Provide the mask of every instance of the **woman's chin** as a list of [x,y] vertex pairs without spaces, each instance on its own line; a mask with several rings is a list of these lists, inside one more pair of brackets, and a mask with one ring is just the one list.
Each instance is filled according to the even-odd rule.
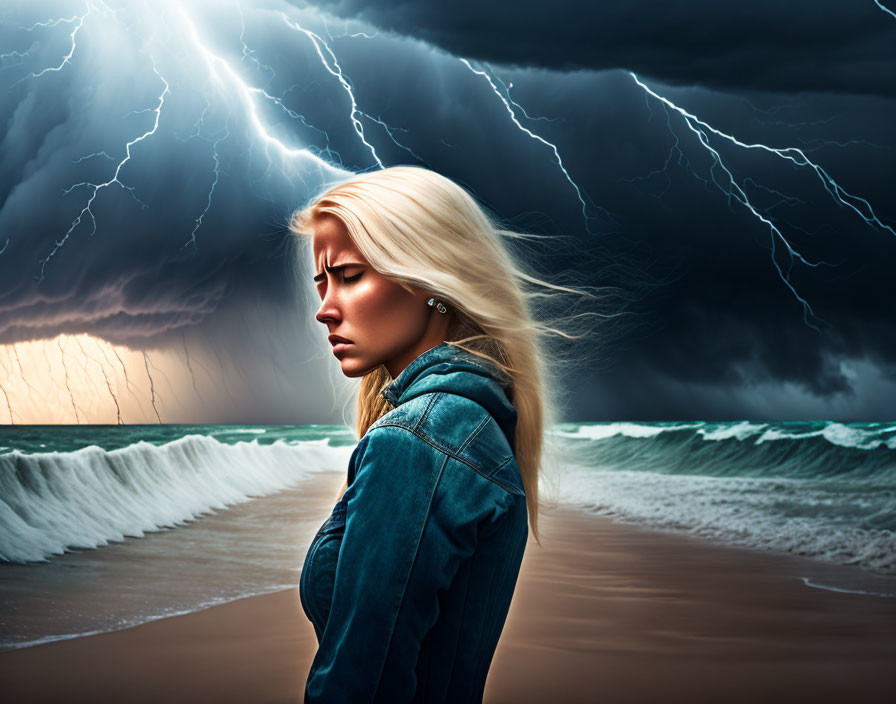
[[361,377],[368,373],[371,369],[364,365],[361,361],[350,356],[344,356],[339,360],[343,375],[350,378]]

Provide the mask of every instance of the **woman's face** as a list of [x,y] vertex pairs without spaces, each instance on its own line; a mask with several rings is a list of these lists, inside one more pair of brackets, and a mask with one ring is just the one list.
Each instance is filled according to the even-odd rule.
[[[411,293],[375,270],[362,255],[352,240],[343,222],[334,215],[324,214],[315,219],[312,241],[316,286],[322,302],[315,319],[327,326],[334,354],[340,362],[343,373],[349,377],[363,376],[383,363],[393,378],[421,353],[444,340],[444,322],[433,320],[433,309],[426,305],[426,295],[422,291]],[[349,342],[341,343],[336,336]]]

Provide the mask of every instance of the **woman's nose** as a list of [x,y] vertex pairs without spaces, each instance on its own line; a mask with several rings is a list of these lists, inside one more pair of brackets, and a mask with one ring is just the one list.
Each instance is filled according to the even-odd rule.
[[320,307],[315,316],[316,320],[324,325],[329,322],[338,323],[342,320],[337,306],[334,304],[333,297],[328,294],[324,296]]

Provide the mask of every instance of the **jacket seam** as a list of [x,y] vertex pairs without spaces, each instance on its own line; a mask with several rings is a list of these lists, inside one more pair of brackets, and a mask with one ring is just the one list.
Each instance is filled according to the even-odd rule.
[[443,395],[443,392],[438,392],[433,394],[425,408],[415,424],[414,429],[418,428],[424,422],[428,415],[433,405],[438,398]]
[[403,429],[413,434],[428,444],[448,457],[457,461],[469,467],[482,477],[500,488],[509,494],[517,495],[516,492],[512,491],[499,482],[484,473],[484,471],[464,458],[459,456],[450,450],[443,447],[427,436],[410,426],[397,423],[383,423],[375,427],[394,427]]
[[513,458],[513,455],[509,456],[497,465],[492,472],[492,475],[494,475],[501,471]]
[[491,418],[490,414],[486,412],[485,417],[460,446],[458,449],[458,453],[462,452],[463,450],[467,448],[486,425]]

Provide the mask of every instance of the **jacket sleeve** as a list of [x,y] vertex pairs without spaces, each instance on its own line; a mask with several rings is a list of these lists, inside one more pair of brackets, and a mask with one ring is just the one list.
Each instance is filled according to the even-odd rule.
[[314,704],[342,702],[409,702],[417,689],[415,671],[421,642],[438,618],[438,592],[449,587],[463,559],[474,552],[480,522],[494,518],[500,509],[493,484],[404,428],[384,426],[372,429],[361,440],[349,472],[349,485],[346,491],[346,526],[336,568],[331,610],[305,687],[305,701]]

